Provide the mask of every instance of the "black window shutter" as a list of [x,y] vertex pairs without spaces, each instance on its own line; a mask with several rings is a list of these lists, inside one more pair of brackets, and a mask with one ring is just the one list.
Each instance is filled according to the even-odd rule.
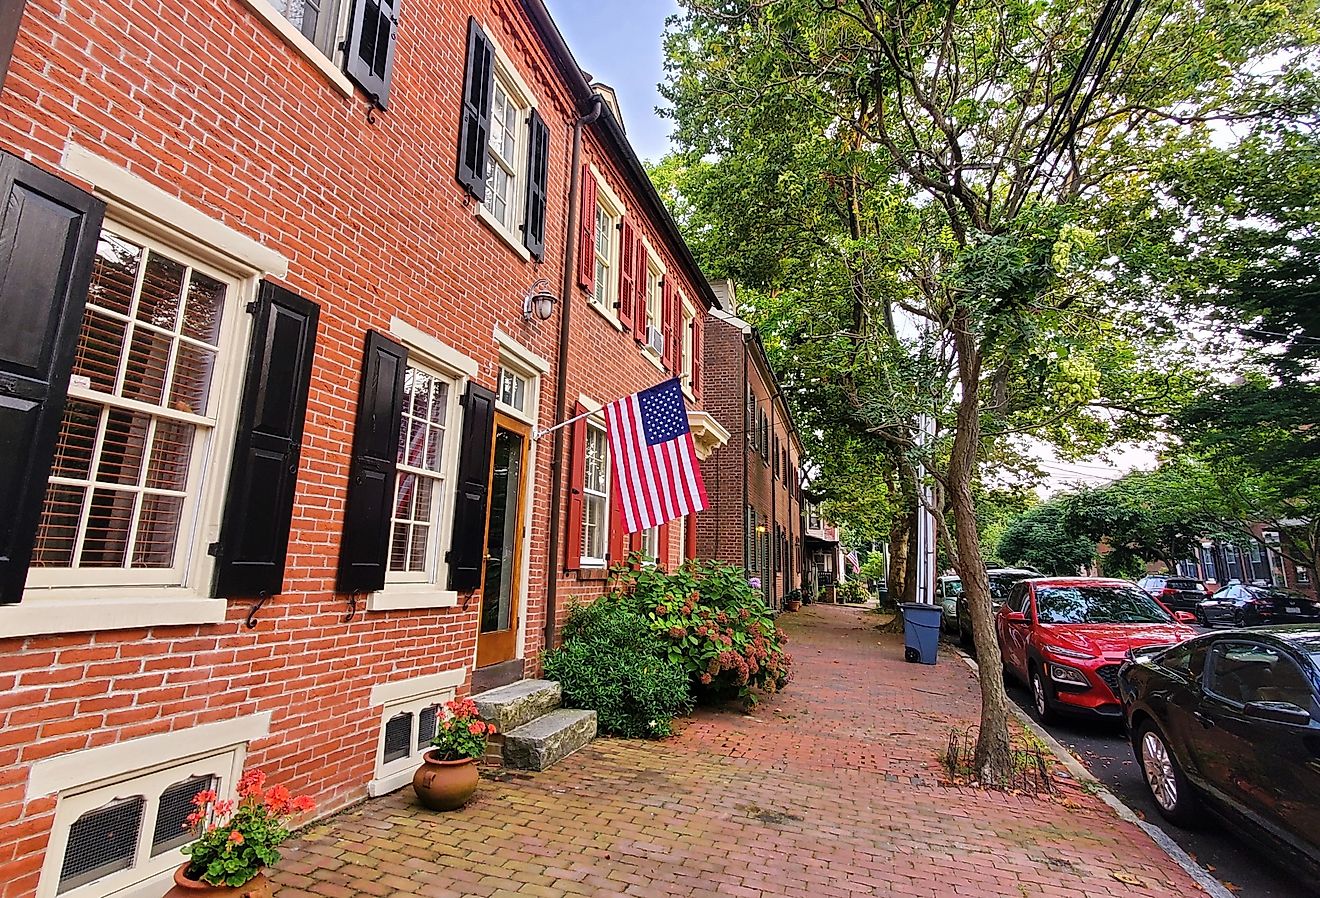
[[85,192],[9,154],[0,151],[0,319],[6,323],[0,330],[0,603],[18,603],[22,595],[63,410],[105,204]]
[[23,15],[26,0],[0,0],[0,90],[3,87],[7,70],[12,57],[12,51],[16,42],[17,34]]
[[408,354],[406,347],[374,331],[369,331],[367,337],[357,410],[336,586],[339,592],[368,592],[383,588],[386,576],[391,514],[394,496]]
[[349,31],[345,47],[345,71],[368,95],[381,108],[387,108],[398,27],[398,13],[401,0],[355,0]]
[[484,201],[491,108],[492,104],[493,54],[491,44],[474,18],[469,18],[467,54],[462,101],[462,115],[457,167],[457,179],[477,201]]
[[451,548],[447,556],[449,589],[463,592],[470,591],[480,586],[485,551],[489,476],[493,442],[495,395],[491,390],[470,382],[463,399],[464,413]]
[[212,594],[218,597],[269,596],[282,592],[291,520],[319,314],[318,305],[274,283],[262,281],[246,372],[233,461],[218,544],[213,547],[217,560]]
[[544,252],[547,191],[549,130],[536,110],[532,110],[529,119],[529,139],[527,204],[524,227],[524,245],[537,260],[542,260]]

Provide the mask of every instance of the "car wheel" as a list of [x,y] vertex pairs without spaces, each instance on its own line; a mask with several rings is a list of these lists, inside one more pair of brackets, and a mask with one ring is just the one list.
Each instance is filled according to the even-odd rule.
[[1234,612],[1233,625],[1238,628],[1242,628],[1247,626],[1245,615],[1243,609],[1238,609]]
[[1211,625],[1206,613],[1203,609],[1197,608],[1194,613],[1198,624],[1204,627],[1209,628]]
[[1048,690],[1048,686],[1042,676],[1038,667],[1032,664],[1029,673],[1029,686],[1032,694],[1033,704],[1040,722],[1047,723],[1053,721],[1056,715],[1054,709],[1053,700]]
[[1148,721],[1140,727],[1137,742],[1140,762],[1144,778],[1161,815],[1171,822],[1184,827],[1189,826],[1194,821],[1198,806],[1197,799],[1178,762],[1161,731],[1152,723]]
[[973,633],[970,627],[962,627],[962,620],[959,620],[957,633],[960,646],[966,649],[974,651]]

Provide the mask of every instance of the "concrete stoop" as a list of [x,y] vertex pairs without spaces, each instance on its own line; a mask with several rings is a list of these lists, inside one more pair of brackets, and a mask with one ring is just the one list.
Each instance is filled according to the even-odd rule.
[[558,682],[539,680],[523,680],[472,696],[482,719],[496,726],[499,734],[497,738],[502,745],[502,761],[506,767],[542,771],[587,744],[595,738],[597,727],[596,712],[561,708],[562,694]]

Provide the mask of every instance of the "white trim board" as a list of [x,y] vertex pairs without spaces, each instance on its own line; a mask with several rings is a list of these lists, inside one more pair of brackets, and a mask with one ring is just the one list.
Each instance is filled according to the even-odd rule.
[[260,242],[239,232],[125,169],[72,142],[65,147],[61,165],[64,170],[91,183],[96,192],[188,236],[221,252],[250,271],[282,278],[288,275],[289,261],[284,255]]
[[393,705],[447,690],[458,688],[466,680],[467,672],[466,668],[452,668],[442,672],[408,679],[376,684],[371,689],[369,699],[371,706]]
[[118,743],[70,752],[36,761],[29,769],[25,801],[118,778],[164,764],[173,764],[190,757],[215,754],[229,747],[244,745],[270,733],[271,711],[256,714],[123,741]]

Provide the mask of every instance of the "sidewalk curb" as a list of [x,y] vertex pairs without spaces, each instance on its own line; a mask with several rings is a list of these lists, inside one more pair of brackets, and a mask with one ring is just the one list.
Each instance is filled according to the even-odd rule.
[[[1010,700],[1008,706],[1023,725],[1052,750],[1061,763],[1076,780],[1083,783],[1114,811],[1119,818],[1140,828],[1207,893],[1215,898],[1234,898],[1233,894],[1196,862],[1161,828],[1140,818],[1102,783],[1061,743],[1045,730],[1014,702]],[[979,664],[962,650],[954,649],[972,671],[979,679]]]

